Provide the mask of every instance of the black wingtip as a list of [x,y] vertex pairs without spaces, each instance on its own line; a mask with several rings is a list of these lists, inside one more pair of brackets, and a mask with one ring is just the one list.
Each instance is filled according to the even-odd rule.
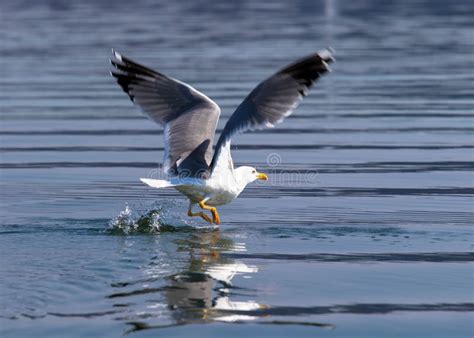
[[335,51],[332,47],[327,47],[327,48],[317,53],[322,60],[327,63],[331,63],[336,61],[334,57]]

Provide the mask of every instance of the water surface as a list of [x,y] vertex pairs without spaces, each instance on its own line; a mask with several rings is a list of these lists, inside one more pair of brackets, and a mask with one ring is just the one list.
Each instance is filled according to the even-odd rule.
[[[473,73],[472,4],[467,1],[446,2],[436,1],[359,2],[337,1],[246,1],[235,3],[138,1],[131,4],[106,1],[41,1],[2,2],[0,121],[0,337],[116,337],[125,333],[139,337],[290,337],[471,337],[474,306],[472,281],[473,159]],[[219,230],[185,216],[187,203],[176,191],[148,189],[137,178],[158,175],[163,154],[162,131],[138,112],[108,74],[111,48],[197,87],[223,107],[218,132],[240,101],[260,81],[285,64],[328,45],[337,49],[333,73],[320,80],[292,117],[275,129],[235,137],[233,154],[236,165],[251,165],[270,175],[269,182],[250,185],[236,202],[220,208],[222,224]]]

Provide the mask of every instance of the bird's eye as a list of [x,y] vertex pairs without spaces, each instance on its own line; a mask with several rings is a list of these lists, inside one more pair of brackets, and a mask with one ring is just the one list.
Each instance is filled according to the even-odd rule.
[[255,174],[256,172],[256,170],[253,170],[252,173]]

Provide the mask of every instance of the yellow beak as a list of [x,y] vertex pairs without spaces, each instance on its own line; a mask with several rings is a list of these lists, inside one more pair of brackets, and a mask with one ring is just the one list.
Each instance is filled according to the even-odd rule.
[[256,174],[257,179],[264,180],[264,181],[268,180],[268,176],[266,174],[262,173],[257,173],[257,176]]

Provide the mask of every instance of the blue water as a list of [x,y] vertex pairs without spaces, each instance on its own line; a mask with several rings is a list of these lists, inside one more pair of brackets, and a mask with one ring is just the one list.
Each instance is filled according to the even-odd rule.
[[[307,1],[173,2],[65,1],[1,1],[0,6],[0,66],[0,337],[116,337],[125,334],[135,337],[468,337],[474,336],[473,239],[472,234],[474,179],[473,136],[473,5],[468,1]],[[292,117],[274,129],[235,137],[233,154],[236,165],[253,165],[270,176],[269,182],[250,185],[238,200],[219,209],[222,224],[218,229],[186,216],[187,201],[174,190],[153,190],[137,180],[158,173],[163,153],[162,130],[140,114],[108,74],[111,48],[192,85],[214,99],[223,108],[218,133],[233,110],[258,82],[289,62],[329,45],[337,50],[333,72],[320,80]]]

